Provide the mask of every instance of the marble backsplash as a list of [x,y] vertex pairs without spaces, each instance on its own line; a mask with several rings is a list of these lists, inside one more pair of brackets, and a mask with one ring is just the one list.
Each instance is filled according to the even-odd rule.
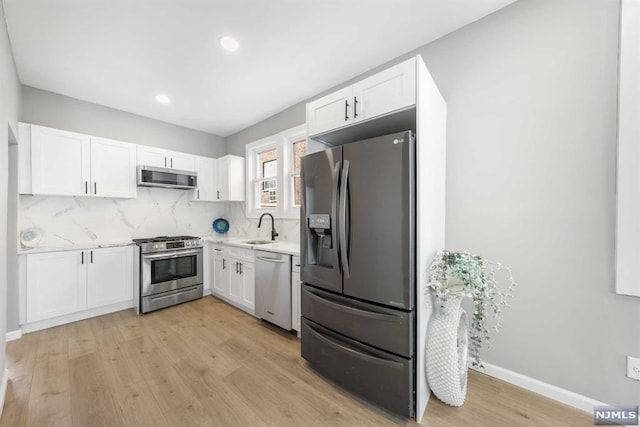
[[[271,224],[270,218],[265,217],[261,228],[257,227],[259,219],[246,217],[245,202],[227,202],[226,218],[229,220],[230,225],[229,236],[253,237],[266,240],[270,240]],[[275,226],[276,230],[279,234],[276,240],[298,242],[300,238],[300,221],[287,219],[275,219]]]
[[[263,223],[262,228],[257,228],[258,220],[246,218],[244,202],[215,203],[211,202],[189,202],[189,191],[158,188],[138,188],[138,197],[134,199],[119,199],[76,197],[21,195],[19,201],[19,231],[36,227],[42,230],[42,239],[37,246],[42,247],[70,247],[75,245],[98,244],[128,241],[132,239],[165,235],[189,235],[202,236],[214,234],[211,225],[214,219],[222,216],[230,221],[229,237],[243,237],[269,240],[271,227],[270,219]],[[300,241],[300,222],[296,220],[276,220],[275,225],[279,241]]]
[[134,199],[120,199],[21,195],[19,202],[19,229],[38,228],[42,230],[44,236],[37,246],[48,247],[61,247],[97,243],[120,242],[138,238],[166,235],[193,235],[200,236],[212,233],[211,221],[227,213],[225,203],[189,202],[189,191],[158,188],[138,188],[138,197]]

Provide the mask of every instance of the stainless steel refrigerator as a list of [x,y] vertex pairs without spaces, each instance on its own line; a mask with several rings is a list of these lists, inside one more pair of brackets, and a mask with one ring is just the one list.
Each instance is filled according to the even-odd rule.
[[306,156],[302,159],[301,258],[301,278],[303,282],[301,298],[301,354],[319,373],[364,398],[398,414],[410,417],[415,415],[415,144],[413,133],[409,131],[351,143]]

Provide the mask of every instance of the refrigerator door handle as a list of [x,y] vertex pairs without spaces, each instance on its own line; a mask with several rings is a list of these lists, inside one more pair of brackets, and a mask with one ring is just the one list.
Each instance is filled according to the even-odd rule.
[[339,192],[340,180],[341,161],[337,161],[334,167],[333,176],[332,212],[332,220],[334,222],[331,226],[331,237],[333,244],[333,257],[336,267],[340,270],[339,253],[338,230],[337,232],[338,222],[337,220],[338,216]]
[[375,363],[381,365],[385,365],[392,368],[402,368],[402,363],[379,357],[375,355],[368,354],[359,349],[350,346],[330,336],[324,334],[320,331],[316,330],[310,323],[306,323],[309,327],[309,331],[319,339],[329,345],[360,359]]
[[348,186],[350,162],[348,160],[344,160],[343,164],[341,184],[339,208],[339,225],[340,223],[339,231],[340,237],[339,241],[340,247],[340,254],[343,272],[346,278],[350,277],[348,254],[347,233],[347,200]]

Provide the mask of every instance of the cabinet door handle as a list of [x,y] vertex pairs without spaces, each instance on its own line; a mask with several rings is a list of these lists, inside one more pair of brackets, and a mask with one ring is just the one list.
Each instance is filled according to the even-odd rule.
[[200,199],[200,194],[199,190],[195,190],[197,191],[197,199]]
[[221,191],[217,190],[217,198],[219,201],[220,197],[220,192]]
[[348,111],[349,107],[348,100],[345,99],[345,121],[347,121],[349,120]]
[[173,160],[171,157],[170,162],[170,167],[173,168]]
[[242,276],[243,272],[243,265],[244,264],[240,263],[240,273]]
[[239,266],[238,262],[235,263],[236,267],[236,274],[240,273],[239,272]]
[[223,258],[222,262],[222,266],[223,270],[226,269],[226,259]]
[[94,182],[94,194],[97,195],[97,182]]
[[91,249],[90,254],[90,263],[93,263],[93,252]]
[[88,194],[88,181],[85,181],[85,194]]
[[353,107],[354,119],[358,117],[357,110],[357,106],[358,102],[357,97],[354,96],[354,105]]
[[81,263],[83,266],[84,262],[84,251],[82,251],[81,254]]
[[167,165],[167,159],[168,158],[164,157],[164,166],[166,169]]

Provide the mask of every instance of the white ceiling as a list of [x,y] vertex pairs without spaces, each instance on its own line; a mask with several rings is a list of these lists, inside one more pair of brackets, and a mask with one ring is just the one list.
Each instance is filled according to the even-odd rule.
[[[230,135],[299,102],[461,27],[505,6],[515,0],[3,0],[10,38],[21,82],[26,85],[222,136]],[[240,49],[235,53],[224,52],[217,42],[222,35],[233,35],[240,41]],[[173,100],[169,105],[158,104],[153,98],[162,92]]]

